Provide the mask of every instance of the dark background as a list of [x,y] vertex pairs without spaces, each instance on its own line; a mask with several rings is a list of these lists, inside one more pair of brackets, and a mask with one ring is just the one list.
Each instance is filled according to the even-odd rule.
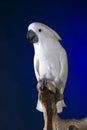
[[66,1],[62,0],[58,1],[34,1],[24,0],[14,1],[10,0],[8,1],[0,1],[0,130],[32,130],[37,129],[41,130],[43,127],[43,118],[42,114],[35,109],[37,100],[36,80],[33,67],[33,58],[34,54],[33,45],[29,44],[26,38],[26,34],[28,25],[33,22],[37,21],[46,24],[58,32],[63,39],[61,43],[66,50],[68,55],[69,73],[65,91],[64,93],[65,99],[67,106],[60,115],[63,118],[82,118],[87,116],[87,5],[86,1],[82,0],[74,0]]

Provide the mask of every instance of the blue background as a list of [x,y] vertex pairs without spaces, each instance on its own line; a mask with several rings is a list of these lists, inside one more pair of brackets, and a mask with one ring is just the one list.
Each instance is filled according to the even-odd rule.
[[57,1],[30,1],[26,0],[20,1],[13,1],[9,0],[7,1],[0,1],[0,130],[7,130],[5,129],[14,130],[26,130],[30,129],[32,130],[37,129],[41,130],[43,127],[43,115],[35,109],[37,100],[37,93],[36,86],[37,82],[35,77],[33,65],[33,58],[34,54],[33,45],[29,44],[26,38],[27,28],[30,23],[35,21],[45,23],[59,33],[62,38],[61,45],[66,49],[68,56],[69,71],[68,78],[64,94],[67,106],[60,115],[63,118],[80,118],[87,117],[87,5],[86,1],[75,0],[67,1],[62,0],[55,2]]

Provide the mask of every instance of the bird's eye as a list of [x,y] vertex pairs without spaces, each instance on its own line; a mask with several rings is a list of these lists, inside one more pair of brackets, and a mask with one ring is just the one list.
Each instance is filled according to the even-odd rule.
[[37,30],[40,32],[43,30],[39,29]]

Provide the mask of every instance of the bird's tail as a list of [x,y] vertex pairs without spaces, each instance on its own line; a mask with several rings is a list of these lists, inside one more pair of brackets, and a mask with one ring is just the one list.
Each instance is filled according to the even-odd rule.
[[58,101],[56,105],[57,107],[57,113],[61,113],[63,111],[63,107],[67,107],[66,106],[64,102],[64,100],[60,100],[62,101]]
[[[61,113],[63,109],[63,107],[67,107],[66,106],[64,102],[64,100],[60,100],[62,101],[58,101],[56,105],[57,107],[57,113]],[[41,103],[39,99],[38,100],[36,109],[41,112],[43,112],[43,108]]]
[[43,108],[41,103],[39,99],[38,98],[36,109],[41,112],[43,112]]

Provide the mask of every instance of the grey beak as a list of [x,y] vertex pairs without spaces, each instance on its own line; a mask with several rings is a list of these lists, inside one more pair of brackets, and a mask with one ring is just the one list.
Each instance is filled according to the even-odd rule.
[[38,37],[34,31],[30,30],[28,31],[26,36],[30,43],[34,43],[38,42]]

